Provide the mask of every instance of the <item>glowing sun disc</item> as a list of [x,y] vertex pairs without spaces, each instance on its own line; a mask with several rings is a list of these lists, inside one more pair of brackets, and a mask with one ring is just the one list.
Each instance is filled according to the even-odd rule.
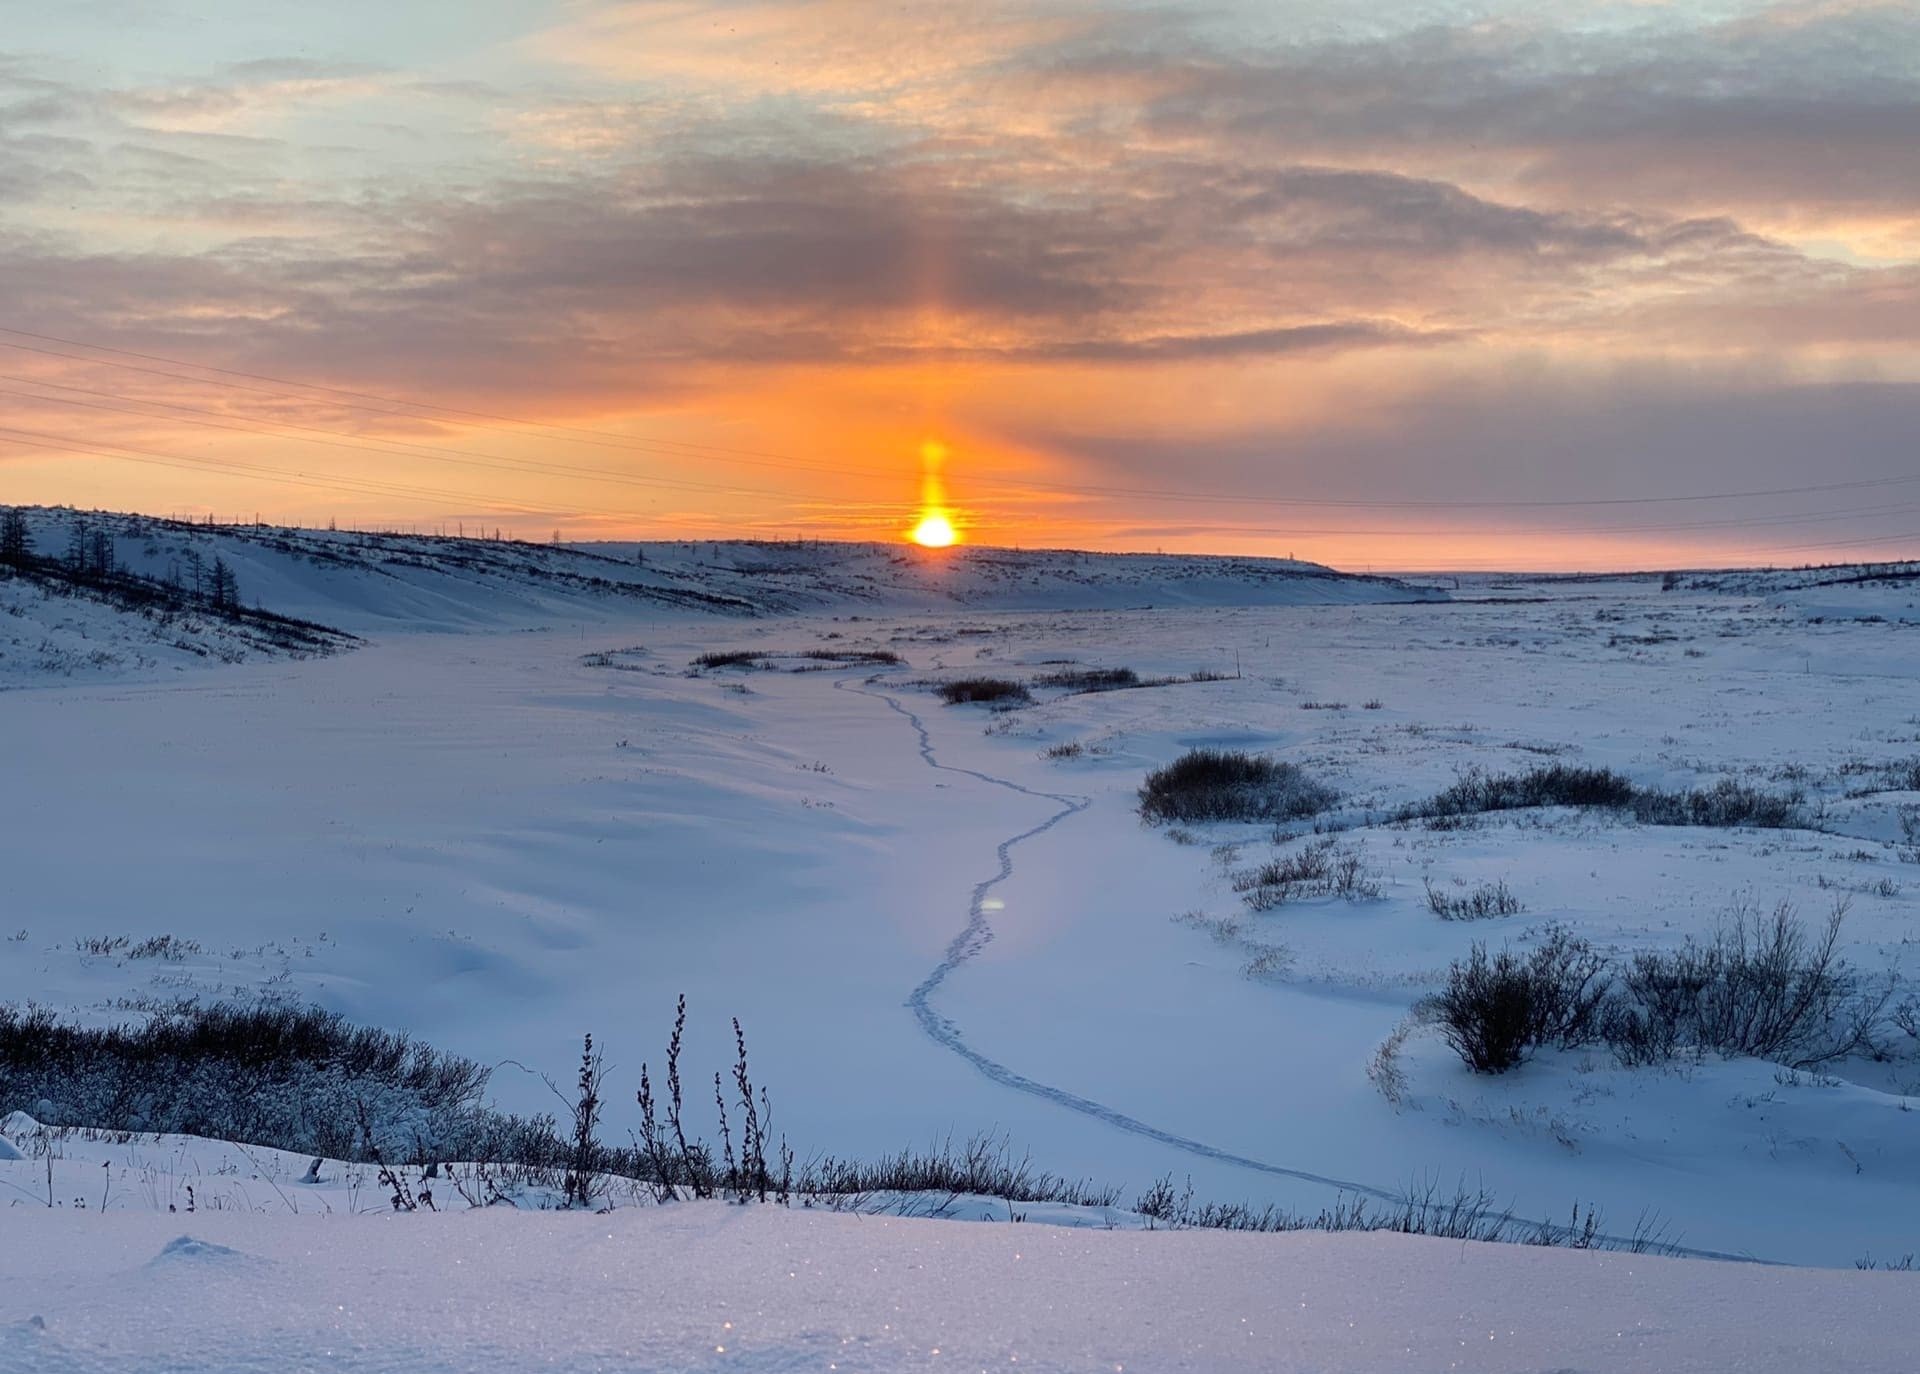
[[934,511],[926,514],[912,530],[909,537],[916,543],[924,547],[941,548],[953,545],[957,540],[956,531],[947,516],[942,512]]

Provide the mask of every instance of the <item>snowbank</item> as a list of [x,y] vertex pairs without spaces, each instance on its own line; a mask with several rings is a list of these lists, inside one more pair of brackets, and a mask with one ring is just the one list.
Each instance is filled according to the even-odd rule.
[[1375,1236],[1104,1232],[1011,1225],[973,1225],[698,1204],[600,1214],[481,1211],[424,1216],[86,1215],[21,1207],[7,1213],[7,1245],[0,1249],[0,1368],[59,1374],[152,1370],[512,1371],[517,1370],[1109,1370],[1202,1371],[1465,1370],[1886,1371],[1907,1367],[1920,1332],[1920,1277],[1786,1269]]

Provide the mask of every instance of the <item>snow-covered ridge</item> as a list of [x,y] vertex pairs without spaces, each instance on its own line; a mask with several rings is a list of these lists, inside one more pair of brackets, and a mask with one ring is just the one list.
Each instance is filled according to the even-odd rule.
[[937,552],[879,543],[712,541],[568,544],[255,526],[208,526],[142,516],[40,509],[27,512],[36,555],[62,557],[77,521],[110,535],[118,562],[133,573],[175,582],[191,579],[193,563],[221,558],[234,569],[244,603],[353,632],[498,628],[671,613],[749,616],[803,612],[983,609],[1079,610],[1158,605],[1354,604],[1444,599],[1444,593],[1391,578],[1351,575],[1308,562],[1223,556],[1106,554],[965,547]]
[[236,598],[230,565],[216,553],[209,558],[192,548],[170,562],[164,576],[130,569],[117,552],[118,541],[105,525],[83,520],[68,522],[65,547],[56,555],[44,551],[45,539],[28,539],[21,549],[18,511],[0,511],[0,641],[0,687],[158,672],[208,664],[324,656],[355,645],[355,637],[325,625],[283,615]]
[[1770,594],[1830,587],[1877,588],[1904,587],[1912,591],[1920,581],[1920,561],[1820,565],[1786,569],[1732,569],[1676,572],[1668,575],[1669,583],[1688,590],[1708,590],[1747,594]]
[[976,1225],[705,1203],[594,1214],[474,1210],[363,1217],[213,1211],[75,1216],[39,1205],[12,1209],[0,1258],[0,1369],[85,1374],[146,1370],[518,1371],[522,1370],[1019,1371],[1515,1371],[1891,1371],[1907,1367],[1920,1327],[1913,1275],[1783,1269],[1379,1235],[1247,1235]]
[[333,652],[354,643],[352,637],[321,627],[280,622],[257,613],[231,618],[208,614],[198,608],[135,604],[105,591],[50,578],[24,575],[0,578],[0,687],[90,679],[251,660],[311,656]]
[[593,1209],[566,1209],[535,1185],[496,1191],[492,1176],[467,1164],[407,1169],[393,1185],[375,1167],[187,1136],[45,1130],[20,1113],[0,1120],[0,1181],[8,1243],[0,1251],[0,1368],[75,1374],[182,1368],[210,1371],[321,1367],[345,1371],[808,1369],[884,1371],[964,1368],[1235,1371],[1620,1370],[1876,1371],[1898,1369],[1920,1333],[1916,1274],[1809,1270],[1557,1245],[1507,1244],[1387,1231],[1251,1233],[1163,1225],[1123,1206],[1016,1203],[983,1194],[793,1199],[791,1205],[657,1199],[646,1187],[607,1188]]
[[1668,576],[1667,585],[1689,592],[1708,591],[1764,598],[1768,603],[1817,624],[1829,620],[1857,620],[1920,624],[1920,561],[1835,565],[1803,568],[1681,573]]

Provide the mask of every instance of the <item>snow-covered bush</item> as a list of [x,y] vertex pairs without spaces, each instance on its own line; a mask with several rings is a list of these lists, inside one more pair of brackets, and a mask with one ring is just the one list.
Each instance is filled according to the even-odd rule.
[[1029,689],[1017,681],[988,677],[970,677],[945,681],[938,686],[937,693],[946,705],[976,703],[999,704],[1021,704],[1031,700]]
[[508,1117],[482,1105],[489,1070],[467,1059],[438,1051],[401,1033],[354,1025],[332,1012],[307,1007],[214,1005],[188,1006],[135,1025],[94,1028],[63,1024],[44,1008],[0,1007],[0,1114],[53,1104],[51,1123],[200,1135],[341,1158],[363,1158],[368,1145],[358,1122],[363,1106],[384,1151],[401,1158],[534,1159],[553,1154],[551,1120]]
[[1310,844],[1293,854],[1283,856],[1234,876],[1233,887],[1255,911],[1267,911],[1301,898],[1338,897],[1355,902],[1373,900],[1382,894],[1377,876],[1368,868],[1362,847],[1344,847],[1331,837]]
[[1801,793],[1774,794],[1728,779],[1722,779],[1710,788],[1676,792],[1643,790],[1636,793],[1630,806],[1636,819],[1645,824],[1720,827],[1787,828],[1801,824]]
[[1677,950],[1639,952],[1623,967],[1607,1020],[1607,1038],[1625,1063],[1646,1063],[1670,1058],[1684,1050],[1708,1050],[1731,1056],[1750,1056],[1802,1069],[1872,1049],[1881,1032],[1893,985],[1876,988],[1837,953],[1846,904],[1837,904],[1820,931],[1812,933],[1784,900],[1766,917],[1741,904],[1705,943],[1689,939]]
[[1337,793],[1293,763],[1237,751],[1196,749],[1148,775],[1138,794],[1141,815],[1154,822],[1273,821],[1299,819],[1320,813],[1337,801]]
[[1409,811],[1412,816],[1451,816],[1547,806],[1580,806],[1623,807],[1631,803],[1635,793],[1630,779],[1609,769],[1553,763],[1522,774],[1490,774],[1477,770],[1469,772],[1422,805]]
[[1477,943],[1467,960],[1452,964],[1445,990],[1426,1004],[1443,1037],[1476,1072],[1505,1072],[1544,1044],[1568,1048],[1603,1040],[1628,1065],[1662,1062],[1686,1051],[1756,1058],[1802,1070],[1853,1055],[1878,1053],[1888,1028],[1901,1024],[1899,1008],[1889,1013],[1894,984],[1869,980],[1839,955],[1839,936],[1847,906],[1838,904],[1820,930],[1812,931],[1784,901],[1765,916],[1740,903],[1708,941],[1688,940],[1675,950],[1639,952],[1619,966],[1558,927],[1527,957],[1506,949],[1492,957]]
[[1542,1046],[1573,1048],[1598,1039],[1609,982],[1606,959],[1587,942],[1555,926],[1536,949],[1524,955],[1507,948],[1490,957],[1484,943],[1475,943],[1467,960],[1452,963],[1445,987],[1427,1006],[1445,1042],[1476,1072],[1501,1073],[1516,1067]]
[[1638,787],[1627,777],[1608,768],[1552,763],[1522,774],[1490,774],[1474,769],[1428,800],[1401,808],[1395,819],[1444,822],[1491,812],[1552,806],[1601,808],[1627,814],[1644,824],[1675,826],[1784,828],[1801,825],[1803,793],[1770,793],[1727,778],[1708,788],[1674,791]]
[[1436,887],[1429,880],[1426,885],[1426,898],[1429,909],[1443,920],[1476,920],[1517,915],[1525,909],[1503,878],[1494,882],[1481,884],[1468,891],[1456,894]]
[[1093,668],[1077,667],[1041,674],[1034,678],[1036,685],[1061,688],[1074,692],[1094,692],[1124,689],[1141,685],[1142,679],[1133,669],[1124,667],[1114,668]]

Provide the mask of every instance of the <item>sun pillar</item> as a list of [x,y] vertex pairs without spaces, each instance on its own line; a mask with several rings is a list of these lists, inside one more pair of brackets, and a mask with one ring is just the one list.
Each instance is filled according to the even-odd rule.
[[930,438],[921,445],[922,491],[919,518],[907,536],[922,547],[943,548],[958,542],[958,533],[953,523],[947,503],[942,468],[948,453],[946,445]]

